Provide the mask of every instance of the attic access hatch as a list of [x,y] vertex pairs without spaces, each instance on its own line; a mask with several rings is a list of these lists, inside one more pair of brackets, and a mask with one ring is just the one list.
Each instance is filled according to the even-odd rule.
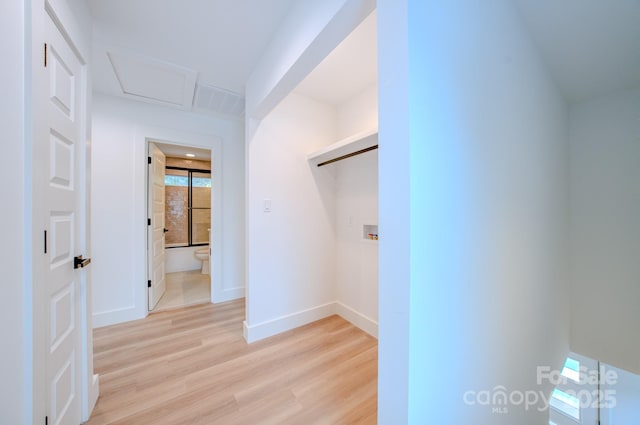
[[320,167],[367,152],[378,149],[378,130],[376,129],[364,131],[351,136],[308,155],[308,161],[312,164]]
[[191,110],[195,91],[197,76],[196,71],[152,58],[141,56],[133,53],[117,50],[119,51],[108,51],[107,56],[112,66],[115,77],[119,85],[123,97],[140,101],[178,108],[184,110]]

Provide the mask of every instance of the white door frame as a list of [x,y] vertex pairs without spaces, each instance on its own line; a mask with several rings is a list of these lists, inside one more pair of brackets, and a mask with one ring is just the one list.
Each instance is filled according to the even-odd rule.
[[[137,206],[142,213],[138,223],[142,224],[140,228],[140,237],[135,241],[144,252],[143,258],[147,259],[147,220],[149,216],[147,201],[147,196],[149,189],[146,174],[146,168],[149,143],[158,143],[197,148],[211,150],[212,203],[211,208],[211,238],[210,245],[212,252],[210,260],[211,298],[212,303],[223,301],[223,254],[222,249],[223,241],[222,168],[222,142],[218,137],[210,135],[200,134],[165,128],[146,128],[139,129],[136,139],[142,142],[136,145],[136,152],[143,155],[140,159],[145,165],[145,172],[138,176],[143,181],[144,195],[137,197],[140,201]],[[135,295],[137,307],[142,318],[148,315],[148,291],[147,282],[150,278],[148,274],[148,260],[145,260],[144,264],[137,266],[136,275],[144,276],[140,285],[136,285]]]

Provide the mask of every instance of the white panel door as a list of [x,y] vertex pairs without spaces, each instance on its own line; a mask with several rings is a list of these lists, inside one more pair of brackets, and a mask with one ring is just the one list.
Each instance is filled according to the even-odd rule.
[[37,354],[43,363],[44,388],[35,390],[42,392],[46,406],[47,423],[58,425],[77,425],[81,420],[82,378],[81,321],[81,303],[80,282],[82,278],[82,267],[75,268],[74,257],[81,255],[81,226],[84,222],[83,187],[79,179],[83,177],[81,156],[84,152],[82,132],[86,112],[82,103],[86,95],[86,79],[83,63],[49,16],[45,14],[44,37],[46,41],[46,57],[39,80],[35,100],[39,109],[36,116],[41,120],[36,128],[33,141],[34,163],[34,218],[37,229],[44,227],[44,246],[38,250],[34,266],[34,295],[38,300],[39,311],[34,312],[34,327],[40,329],[42,341]]
[[147,249],[148,267],[148,278],[151,282],[148,296],[149,310],[153,310],[164,293],[166,289],[165,278],[165,262],[164,258],[165,242],[164,238],[165,220],[165,174],[166,158],[162,151],[153,143],[149,143],[149,156],[151,159],[148,174],[148,189],[149,193],[148,206],[150,221],[148,228],[148,245]]

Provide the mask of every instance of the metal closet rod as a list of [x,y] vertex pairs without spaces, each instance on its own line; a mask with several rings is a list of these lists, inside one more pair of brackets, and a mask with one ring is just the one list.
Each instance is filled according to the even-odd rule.
[[378,149],[378,145],[375,145],[370,147],[359,150],[345,155],[329,160],[323,162],[318,164],[317,166],[319,167],[333,163],[342,160],[361,154],[374,150]]

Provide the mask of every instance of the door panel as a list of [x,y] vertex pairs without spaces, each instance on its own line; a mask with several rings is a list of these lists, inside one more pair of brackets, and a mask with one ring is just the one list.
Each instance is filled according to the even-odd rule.
[[72,69],[72,65],[69,60],[65,55],[66,51],[61,55],[58,51],[58,46],[51,46],[48,58],[50,70],[50,98],[53,104],[57,106],[70,120],[74,120],[75,95],[76,89],[75,79],[77,74]]
[[52,351],[57,350],[58,346],[64,342],[74,330],[75,324],[75,311],[74,307],[75,303],[74,283],[72,280],[51,298],[50,337],[50,344]]
[[162,151],[153,143],[149,143],[149,155],[151,159],[148,175],[148,189],[149,197],[148,202],[149,216],[151,219],[151,224],[148,230],[148,253],[147,257],[148,265],[148,275],[151,282],[148,296],[149,310],[153,310],[166,290],[164,261],[165,239],[164,235],[165,221],[165,176],[166,158]]
[[61,212],[55,211],[50,211],[49,221],[50,237],[49,243],[50,249],[50,269],[54,270],[61,266],[73,261],[74,243],[74,236],[73,231],[76,225],[73,212],[65,211]]
[[63,189],[74,190],[74,177],[75,173],[74,160],[75,155],[74,144],[72,141],[66,139],[62,136],[52,131],[50,137],[50,173],[49,180],[51,185]]
[[75,353],[72,353],[70,357],[66,360],[52,379],[51,404],[51,409],[50,414],[52,418],[57,418],[56,424],[72,424],[73,408],[77,403],[76,385]]
[[43,155],[42,170],[35,170],[34,184],[41,184],[44,198],[38,206],[46,217],[44,221],[47,232],[44,263],[35,285],[44,295],[43,309],[46,322],[46,333],[45,374],[48,423],[63,425],[81,423],[81,402],[80,297],[80,272],[74,269],[74,256],[78,255],[79,239],[80,196],[77,179],[82,140],[82,114],[77,114],[76,107],[80,102],[85,85],[82,63],[52,20],[47,14],[44,34],[47,45],[47,90],[43,93],[44,99],[43,119],[46,124],[46,133],[34,139],[34,155]]

